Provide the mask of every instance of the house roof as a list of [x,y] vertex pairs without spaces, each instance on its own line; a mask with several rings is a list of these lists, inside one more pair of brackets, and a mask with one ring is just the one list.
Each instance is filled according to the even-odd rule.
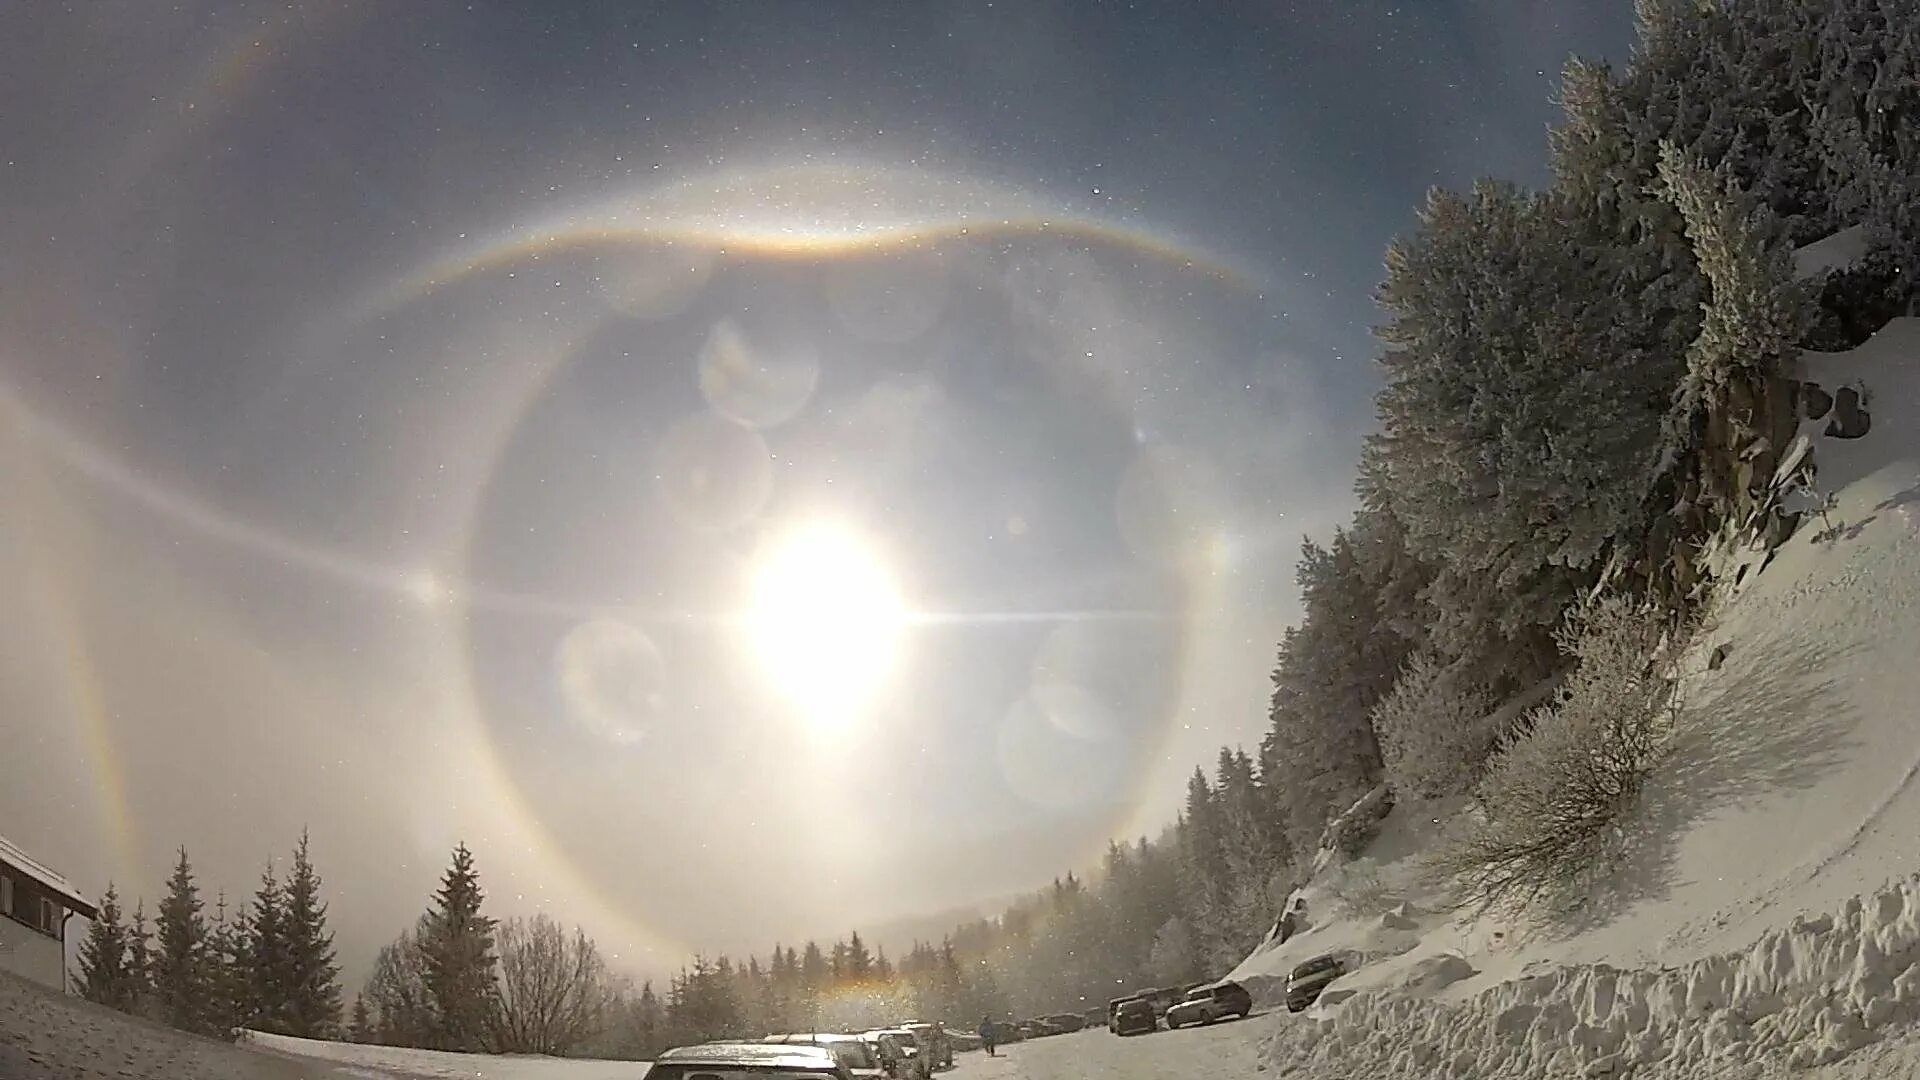
[[5,838],[0,836],[0,862],[18,871],[59,896],[70,909],[90,919],[97,915],[96,908],[82,896],[71,882]]

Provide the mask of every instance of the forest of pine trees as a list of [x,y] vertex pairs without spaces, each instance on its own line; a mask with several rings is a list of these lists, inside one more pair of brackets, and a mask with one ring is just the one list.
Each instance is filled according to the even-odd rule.
[[185,848],[181,848],[150,926],[141,901],[129,923],[116,886],[110,883],[79,950],[75,987],[86,999],[196,1033],[222,1035],[241,1027],[307,1037],[332,1037],[340,1033],[341,993],[320,878],[311,861],[308,837],[303,833],[293,853],[288,881],[283,888],[270,864],[250,905],[232,905],[219,893],[209,911]]
[[635,989],[602,964],[591,940],[543,918],[497,922],[483,912],[484,892],[471,851],[457,847],[427,913],[379,954],[373,973],[352,1006],[351,1037],[365,1041],[453,1050],[646,1057],[675,1044],[786,1031],[862,1029],[923,1016],[970,1028],[981,1016],[1031,1015],[1101,1006],[1123,988],[1194,980],[1235,963],[1264,931],[1271,878],[1286,886],[1284,863],[1276,863],[1278,836],[1265,841],[1256,765],[1245,753],[1222,752],[1215,778],[1195,774],[1185,817],[1158,843],[1112,844],[1094,887],[1072,873],[998,916],[958,926],[939,943],[916,942],[895,957],[854,931],[832,943],[775,944],[766,957],[697,956],[658,990],[650,981]]

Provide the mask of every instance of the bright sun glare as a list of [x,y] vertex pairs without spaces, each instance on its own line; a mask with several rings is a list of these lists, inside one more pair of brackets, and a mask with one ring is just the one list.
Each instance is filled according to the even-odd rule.
[[811,721],[828,727],[851,719],[887,675],[898,652],[907,614],[901,595],[872,547],[853,531],[831,524],[815,523],[777,537],[758,555],[752,574],[747,626],[753,648],[777,690],[806,710]]

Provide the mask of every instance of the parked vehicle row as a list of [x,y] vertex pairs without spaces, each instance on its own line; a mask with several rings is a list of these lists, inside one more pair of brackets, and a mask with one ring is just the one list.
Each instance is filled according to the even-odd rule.
[[[1252,995],[1240,984],[1229,979],[1208,983],[1196,983],[1174,988],[1152,987],[1109,1001],[1104,1019],[1109,1031],[1119,1036],[1152,1033],[1164,1022],[1168,1030],[1205,1025],[1226,1018],[1243,1018],[1253,1011]],[[1326,954],[1301,963],[1290,972],[1285,989],[1285,1004],[1291,1012],[1300,1012],[1310,1007],[1330,985],[1353,968],[1350,960],[1339,954]]]
[[[803,1033],[772,1035],[759,1042],[720,1042],[674,1049],[659,1055],[645,1080],[699,1080],[703,1077],[741,1073],[795,1080],[929,1080],[936,1070],[953,1067],[954,1038],[941,1024],[918,1021],[862,1033]],[[1246,987],[1229,979],[1169,988],[1153,987],[1110,1001],[1105,1009],[1080,1013],[1059,1013],[1023,1021],[992,1024],[996,1042],[1009,1043],[1077,1031],[1103,1019],[1110,1033],[1122,1036],[1157,1032],[1163,1020],[1169,1031],[1248,1015],[1254,1006]],[[1286,981],[1285,1002],[1289,1011],[1298,1012],[1310,1007],[1332,983],[1351,970],[1351,962],[1335,953],[1308,960],[1294,968]]]
[[1230,980],[1193,984],[1175,988],[1150,988],[1108,1002],[1107,1028],[1116,1035],[1144,1034],[1157,1030],[1163,1018],[1169,1030],[1185,1026],[1196,1026],[1229,1016],[1244,1017],[1252,1011],[1252,996],[1242,985]]
[[900,1080],[928,1080],[934,1071],[953,1067],[953,1039],[941,1025],[922,1021],[913,1021],[895,1028],[876,1029],[860,1033],[790,1033],[767,1036],[761,1044],[822,1047],[833,1053],[855,1078],[885,1077]]

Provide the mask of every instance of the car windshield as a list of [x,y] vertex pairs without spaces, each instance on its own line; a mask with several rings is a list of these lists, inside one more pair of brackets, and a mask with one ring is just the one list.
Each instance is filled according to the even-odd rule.
[[[1466,1072],[1495,1076],[1920,1071],[1920,605],[1920,0],[993,0],[683,3],[436,0],[0,0],[0,1077],[640,1077],[672,1049],[887,1030],[893,1080]],[[874,1042],[791,1059],[880,1061]],[[1796,957],[1869,955],[1844,978]],[[1649,1003],[1684,975],[1688,1009]]]

